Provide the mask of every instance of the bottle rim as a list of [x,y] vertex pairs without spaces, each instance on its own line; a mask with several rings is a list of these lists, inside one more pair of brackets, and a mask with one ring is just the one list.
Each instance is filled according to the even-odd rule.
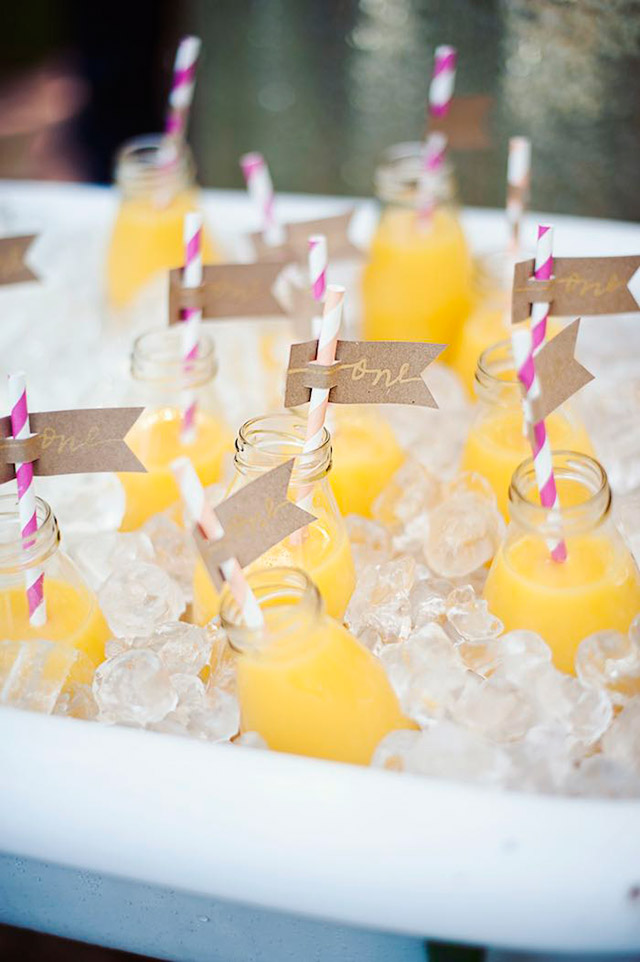
[[262,473],[294,458],[294,465],[291,481],[292,485],[314,483],[325,477],[331,469],[332,457],[331,437],[327,428],[323,427],[319,442],[313,450],[304,452],[307,420],[291,411],[262,415],[246,421],[239,429],[235,444],[234,462],[241,474]]
[[159,386],[164,385],[172,390],[194,389],[204,386],[215,377],[218,367],[213,341],[204,333],[199,334],[197,355],[185,363],[183,352],[183,332],[179,323],[168,328],[152,329],[142,333],[134,340],[131,355],[131,374],[134,379]]
[[[414,209],[418,206],[422,196],[419,189],[423,167],[423,158],[424,142],[412,141],[395,144],[384,150],[376,167],[374,175],[374,186],[377,197],[382,201]],[[449,160],[445,159],[439,170],[430,176],[430,185],[436,202],[440,204],[453,203],[455,199],[452,167]]]
[[58,549],[60,542],[60,533],[57,521],[50,504],[37,496],[35,500],[36,504],[37,529],[33,534],[23,538],[21,534],[18,499],[16,494],[0,495],[0,569],[3,574],[14,574],[44,564]]
[[194,167],[192,155],[189,147],[183,140],[169,137],[164,134],[146,134],[128,140],[117,151],[115,163],[115,181],[126,196],[153,195],[160,191],[168,191],[173,192],[183,188],[193,181]]

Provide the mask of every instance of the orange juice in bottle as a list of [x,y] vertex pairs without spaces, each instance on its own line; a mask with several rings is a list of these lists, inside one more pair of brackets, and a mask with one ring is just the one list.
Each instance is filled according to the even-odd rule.
[[[509,492],[509,509],[511,520],[505,539],[494,558],[483,593],[492,612],[502,620],[506,630],[527,629],[538,632],[551,647],[555,666],[572,674],[577,647],[584,638],[597,631],[613,629],[626,633],[640,609],[640,574],[631,553],[611,518],[611,493],[605,471],[596,460],[584,454],[571,451],[553,451],[552,458],[561,509],[556,517],[540,504],[532,459],[525,460],[515,471]],[[550,547],[561,537],[567,548],[567,561],[557,562],[551,558]]]
[[364,337],[377,340],[420,340],[452,344],[470,307],[472,264],[464,235],[454,206],[451,170],[446,161],[432,180],[432,212],[427,220],[420,212],[420,205],[424,202],[423,191],[419,189],[422,149],[421,144],[401,144],[389,149],[376,172],[376,187],[379,198],[386,204],[372,242],[369,260],[364,270],[362,285]]
[[242,730],[257,731],[274,750],[367,765],[379,741],[392,730],[416,727],[402,712],[382,665],[346,628],[327,615],[320,593],[305,573],[295,568],[276,567],[254,571],[249,576],[249,583],[261,607],[265,623],[263,628],[248,629],[228,588],[223,591],[221,610],[222,624],[237,655],[237,691],[240,704]]
[[[213,344],[206,335],[200,334],[198,356],[186,367],[183,360],[182,335],[179,324],[171,328],[146,333],[135,340],[131,360],[132,384],[129,391],[129,402],[144,405],[145,411],[127,434],[127,443],[147,469],[147,473],[124,473],[119,476],[125,491],[126,505],[121,531],[129,531],[138,528],[152,515],[165,510],[179,500],[179,492],[169,464],[176,458],[183,455],[190,458],[203,485],[207,486],[220,479],[224,454],[232,450],[232,436],[221,415],[213,383],[217,369]],[[187,442],[182,437],[182,412],[189,394],[197,398],[196,429],[194,438]]]
[[[311,577],[321,593],[330,616],[341,621],[355,585],[355,569],[344,521],[338,510],[329,482],[331,463],[331,441],[328,431],[324,428],[321,442],[314,451],[303,453],[306,428],[306,421],[293,413],[256,417],[241,426],[236,442],[235,473],[228,495],[255,478],[290,459],[296,458],[289,488],[289,499],[295,501],[303,489],[312,488],[312,503],[308,510],[317,518],[302,533],[295,533],[276,545],[249,566],[248,571],[277,566],[292,566],[301,568]],[[195,569],[193,610],[195,623],[204,624],[219,613],[220,598],[210,579],[202,562],[198,561]]]

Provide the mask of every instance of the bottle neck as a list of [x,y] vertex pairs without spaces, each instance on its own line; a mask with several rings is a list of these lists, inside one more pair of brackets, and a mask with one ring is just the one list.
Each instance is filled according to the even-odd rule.
[[2,495],[0,499],[0,571],[4,575],[11,575],[30,568],[42,566],[58,549],[60,541],[60,533],[56,519],[49,504],[40,498],[36,498],[36,513],[38,524],[37,531],[23,540],[21,533],[21,526],[19,517],[17,497],[13,495]]
[[245,422],[240,429],[235,444],[236,451],[234,459],[237,471],[242,475],[258,476],[293,458],[295,459],[291,482],[292,487],[314,484],[326,477],[331,467],[332,450],[329,432],[323,428],[320,444],[313,450],[305,453],[306,420],[293,412],[261,416]]
[[[560,505],[559,511],[552,512],[540,504],[533,459],[529,458],[520,464],[513,475],[509,491],[509,511],[512,522],[529,531],[535,532],[546,538],[563,537],[586,533],[604,522],[609,517],[611,506],[611,492],[605,470],[598,461],[584,454],[571,451],[552,451],[552,463]],[[567,497],[563,504],[563,494]]]
[[180,324],[169,328],[148,332],[135,339],[131,356],[131,374],[135,380],[159,391],[167,393],[199,389],[211,383],[217,372],[217,365],[213,343],[205,334],[199,336],[197,356],[186,362],[184,358],[183,333]]
[[374,184],[377,197],[384,203],[410,209],[417,210],[429,198],[434,206],[455,204],[455,189],[451,164],[446,159],[438,170],[431,172],[427,181],[422,177],[423,169],[423,144],[416,142],[408,142],[392,146],[385,151],[375,171]]
[[287,567],[276,567],[257,570],[247,575],[249,583],[263,614],[265,624],[258,629],[247,627],[235,598],[227,586],[223,589],[220,612],[222,625],[226,632],[232,647],[238,652],[245,655],[263,655],[272,653],[277,642],[277,654],[281,656],[291,653],[302,644],[307,646],[310,631],[316,626],[324,613],[324,606],[317,588],[305,573],[299,569]]
[[149,135],[128,141],[119,151],[116,160],[116,182],[126,200],[147,201],[156,206],[164,206],[175,196],[191,186],[193,182],[193,164],[190,150],[184,142],[161,135]]

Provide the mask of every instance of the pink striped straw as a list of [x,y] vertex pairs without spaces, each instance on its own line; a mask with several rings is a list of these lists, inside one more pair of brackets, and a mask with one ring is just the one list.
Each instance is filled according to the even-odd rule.
[[177,49],[171,88],[168,101],[168,109],[165,128],[165,132],[168,136],[181,138],[185,136],[189,113],[194,94],[196,69],[202,41],[196,36],[186,36],[181,40]]
[[[514,327],[511,335],[514,363],[518,377],[524,389],[524,411],[525,421],[530,430],[534,468],[542,506],[549,510],[550,515],[555,515],[559,523],[560,508],[553,468],[551,451],[544,420],[533,422],[533,404],[540,397],[541,391],[535,368],[536,338],[539,346],[544,340],[549,305],[547,304],[536,329],[533,309],[531,317],[531,327],[521,324]],[[544,276],[534,273],[538,279],[549,279],[553,270],[552,252],[552,229],[545,227],[539,228],[535,263],[543,268]],[[565,540],[561,538],[548,541],[553,561],[564,562],[568,556]]]
[[421,171],[418,183],[418,221],[423,225],[430,223],[436,206],[436,192],[435,187],[438,175],[446,159],[447,138],[445,134],[440,132],[433,132],[428,135],[423,149]]
[[[33,465],[27,462],[15,464],[18,495],[18,510],[24,549],[29,548],[33,543],[32,536],[38,529],[36,505],[35,488],[33,480]],[[10,416],[13,437],[20,441],[31,436],[27,401],[25,376],[22,371],[9,375],[8,388],[11,412]],[[30,624],[35,627],[43,626],[47,619],[44,592],[44,571],[39,568],[30,568],[25,573],[26,591]]]
[[[224,536],[224,530],[214,510],[207,501],[206,495],[192,462],[185,456],[171,462],[171,469],[179,488],[185,509],[194,524],[198,525],[204,537],[215,542]],[[231,558],[221,563],[220,570],[232,593],[248,627],[259,628],[264,625],[264,619],[258,602],[250,587],[236,558]]]
[[520,239],[523,217],[528,203],[530,184],[531,144],[529,138],[520,136],[510,138],[507,169],[507,193],[506,214],[510,232],[510,240],[509,245],[512,254],[516,254],[520,248]]
[[[327,280],[327,268],[328,260],[327,241],[325,235],[313,235],[308,238],[308,261],[311,292],[314,299],[319,305],[323,302],[326,294]],[[313,338],[319,338],[322,321],[321,316],[313,316],[311,324]]]
[[[184,288],[198,288],[202,282],[202,218],[200,213],[190,212],[185,215],[184,226],[185,262],[182,274],[182,283]],[[182,337],[182,347],[185,375],[189,374],[193,362],[197,357],[202,311],[194,308],[183,308],[180,313]],[[184,407],[181,424],[181,441],[185,444],[192,444],[196,437],[197,396],[195,390],[189,389],[185,393]]]
[[433,72],[429,90],[429,112],[432,117],[439,118],[446,116],[449,110],[453,96],[455,84],[457,56],[456,48],[446,45],[437,46],[435,51]]
[[260,214],[262,221],[262,231],[264,242],[269,246],[279,246],[283,244],[285,239],[285,233],[275,213],[275,196],[270,172],[263,155],[255,151],[241,156],[240,161],[248,192]]
[[[538,280],[546,281],[551,279],[553,272],[553,227],[549,226],[539,225],[538,230],[534,270],[534,277]],[[531,326],[533,350],[536,354],[544,344],[546,338],[547,324],[550,311],[550,303],[544,302],[533,302],[531,312]]]
[[[345,288],[337,285],[327,285],[326,296],[315,362],[320,365],[328,366],[334,362],[342,316]],[[324,388],[312,388],[310,397],[306,431],[306,438],[303,448],[303,455],[314,451],[321,445],[328,404],[329,390]],[[311,509],[312,489],[307,487],[300,492],[298,499],[298,505],[307,511]]]

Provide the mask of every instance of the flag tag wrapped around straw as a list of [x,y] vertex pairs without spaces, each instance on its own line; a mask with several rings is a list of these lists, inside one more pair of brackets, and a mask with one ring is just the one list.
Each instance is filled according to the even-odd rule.
[[534,277],[534,260],[519,261],[515,266],[512,294],[512,322],[516,324],[528,320],[531,312],[531,306],[542,302],[552,304],[552,313],[557,316],[576,315],[607,315],[640,311],[640,255],[624,256],[584,257],[578,258],[553,257],[553,277],[541,281]]
[[0,418],[0,484],[16,477],[14,466],[15,462],[31,464],[34,475],[43,476],[83,473],[120,472],[145,472],[146,469],[126,443],[125,436],[143,412],[143,407],[84,409],[35,413],[29,415],[30,431],[28,436],[15,438],[10,417]]
[[340,404],[407,404],[437,408],[437,403],[426,384],[424,375],[429,365],[442,353],[446,345],[418,342],[348,341],[336,340],[335,362],[324,366],[317,362],[318,340],[291,345],[286,381],[284,404],[288,409],[308,402],[314,389],[329,390],[328,402]]
[[0,286],[31,281],[38,281],[39,277],[24,263],[27,252],[37,235],[32,234],[4,238],[0,238]]
[[223,562],[231,558],[235,558],[242,569],[283,539],[316,520],[314,515],[302,509],[288,499],[287,494],[294,463],[291,459],[244,486],[236,493],[215,507],[215,513],[224,533],[217,540],[211,540],[196,527],[195,532],[196,543],[210,575],[217,589],[221,589],[223,580],[221,570]]

